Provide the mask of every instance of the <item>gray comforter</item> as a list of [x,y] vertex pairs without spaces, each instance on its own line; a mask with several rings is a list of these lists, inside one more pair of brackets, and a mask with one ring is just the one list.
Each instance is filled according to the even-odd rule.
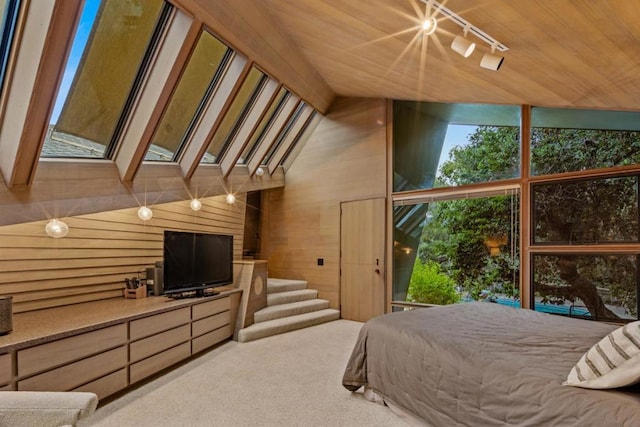
[[363,326],[343,376],[343,386],[353,391],[365,385],[384,396],[385,401],[400,407],[434,426],[640,426],[640,392],[637,388],[611,391],[589,390],[562,385],[572,367],[585,352],[616,326],[590,321],[566,318],[522,309],[515,309],[491,303],[470,303],[466,304],[420,309],[387,314],[370,320]]

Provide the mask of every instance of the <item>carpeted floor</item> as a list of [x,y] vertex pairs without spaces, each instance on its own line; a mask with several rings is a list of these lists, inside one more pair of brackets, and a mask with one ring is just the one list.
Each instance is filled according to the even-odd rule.
[[366,401],[361,392],[351,393],[341,386],[342,373],[362,323],[339,320],[332,322],[247,343],[228,342],[100,407],[87,423],[79,426],[164,426],[398,426],[407,427],[406,423],[386,407]]

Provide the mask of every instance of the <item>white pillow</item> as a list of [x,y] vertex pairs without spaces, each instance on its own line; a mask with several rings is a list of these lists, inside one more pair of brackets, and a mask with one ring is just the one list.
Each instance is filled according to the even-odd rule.
[[567,380],[562,384],[593,389],[604,389],[622,387],[640,382],[640,321],[635,321],[613,331],[588,350],[580,359],[570,372]]

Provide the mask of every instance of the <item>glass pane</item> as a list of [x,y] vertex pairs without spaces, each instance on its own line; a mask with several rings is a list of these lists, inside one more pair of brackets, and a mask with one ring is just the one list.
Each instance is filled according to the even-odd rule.
[[535,310],[570,316],[590,318],[597,320],[636,320],[638,316],[637,296],[638,286],[638,255],[533,255],[533,289]]
[[246,164],[256,148],[262,141],[266,132],[282,107],[291,94],[285,88],[281,88],[275,99],[274,99],[269,108],[262,118],[258,126],[254,132],[249,142],[243,151],[237,163],[240,164]]
[[79,157],[104,158],[148,47],[164,5],[163,0],[139,0],[131,3],[119,0],[86,0],[55,104],[42,154],[45,157]]
[[601,111],[560,109],[532,108],[531,154],[531,163],[532,175],[540,175],[636,164],[640,164],[640,113],[630,112]]
[[307,104],[301,101],[296,108],[295,112],[293,114],[281,131],[275,141],[271,146],[264,159],[262,163],[264,164],[268,164],[271,158],[291,131],[294,126],[304,110]]
[[167,161],[173,161],[183,141],[186,137],[191,124],[194,120],[211,87],[215,86],[221,65],[223,65],[230,49],[208,32],[202,32],[194,50],[175,90],[153,138],[152,143],[146,155],[144,160]]
[[638,242],[639,237],[638,226],[638,176],[627,176],[612,178],[532,185],[533,205],[534,243],[561,244],[594,244],[608,242]]
[[0,24],[0,33],[1,37],[0,42],[0,87],[2,87],[12,43],[19,10],[20,1],[16,0],[0,0],[0,13],[2,13],[2,20]]
[[204,163],[217,163],[219,158],[223,155],[229,141],[242,123],[244,117],[249,111],[257,93],[265,79],[266,75],[253,66],[246,78],[225,115],[220,125],[216,131],[213,137],[206,154],[201,161]]
[[519,195],[509,195],[444,201],[406,206],[394,207],[393,301],[435,304],[447,304],[472,301],[486,301],[519,307],[519,278],[518,225]]
[[518,106],[504,106],[473,104],[448,104],[405,102],[394,102],[393,121],[394,192],[446,186],[454,186],[513,178],[519,176],[519,120],[520,114]]

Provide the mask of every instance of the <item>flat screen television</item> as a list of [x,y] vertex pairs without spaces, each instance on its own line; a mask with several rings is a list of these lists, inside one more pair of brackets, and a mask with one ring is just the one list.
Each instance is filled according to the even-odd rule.
[[172,296],[203,296],[206,290],[220,286],[231,284],[233,280],[233,236],[229,235],[176,231],[165,230],[163,247],[164,259],[163,285],[165,294]]

